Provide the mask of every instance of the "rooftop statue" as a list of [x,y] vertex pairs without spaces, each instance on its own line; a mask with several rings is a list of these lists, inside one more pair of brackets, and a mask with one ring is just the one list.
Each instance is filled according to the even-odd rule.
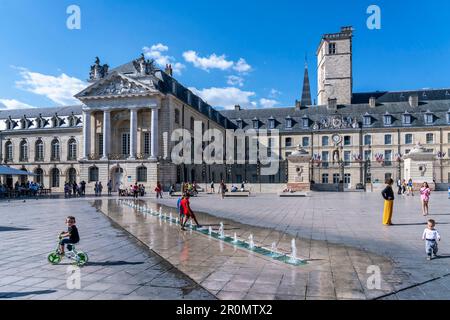
[[91,66],[89,81],[95,81],[99,80],[103,78],[107,75],[109,70],[109,66],[107,64],[101,65],[99,57],[96,57],[94,65]]

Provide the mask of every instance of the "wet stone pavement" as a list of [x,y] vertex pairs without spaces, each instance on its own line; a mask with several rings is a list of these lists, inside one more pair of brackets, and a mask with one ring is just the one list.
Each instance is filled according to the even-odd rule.
[[[191,279],[119,227],[114,225],[110,220],[94,208],[91,201],[83,199],[54,200],[34,200],[6,202],[0,202],[0,299],[46,299],[78,300],[161,299],[216,299],[216,297],[204,289]],[[69,215],[76,216],[82,242],[76,248],[89,253],[90,263],[81,269],[81,289],[68,289],[67,280],[70,275],[67,271],[73,265],[66,259],[59,265],[50,265],[47,261],[47,256],[56,246],[58,233],[65,229],[65,218]]]

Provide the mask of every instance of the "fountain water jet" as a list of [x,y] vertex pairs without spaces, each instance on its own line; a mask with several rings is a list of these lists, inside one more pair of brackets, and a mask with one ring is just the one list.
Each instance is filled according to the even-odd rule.
[[224,226],[223,222],[220,222],[219,233],[219,237],[220,239],[224,239],[225,237],[224,230]]
[[252,250],[255,248],[254,240],[253,238],[253,234],[250,234],[249,239],[249,249]]
[[296,243],[295,239],[292,239],[291,244],[291,257],[290,262],[292,263],[296,263],[297,261],[297,252]]

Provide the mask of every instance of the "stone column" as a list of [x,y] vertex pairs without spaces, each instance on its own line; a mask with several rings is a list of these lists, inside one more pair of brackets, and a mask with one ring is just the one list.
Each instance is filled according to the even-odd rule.
[[137,151],[136,152],[137,142],[137,109],[130,109],[130,152],[129,159],[131,160],[135,160]]
[[110,121],[111,111],[106,109],[103,113],[103,155],[102,160],[108,160],[109,155],[110,151],[110,140],[111,130]]
[[84,160],[88,160],[91,150],[91,111],[89,110],[83,110],[83,152],[82,157]]
[[158,124],[159,119],[158,114],[159,110],[156,108],[152,108],[151,111],[151,155],[150,159],[154,160],[158,160],[157,159],[159,155],[159,150],[158,137],[159,133]]

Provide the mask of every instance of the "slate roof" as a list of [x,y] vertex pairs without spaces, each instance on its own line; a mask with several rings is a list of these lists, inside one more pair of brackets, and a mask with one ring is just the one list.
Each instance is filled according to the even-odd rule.
[[[297,109],[293,107],[285,108],[255,109],[229,110],[220,111],[220,112],[236,125],[239,118],[243,121],[243,129],[251,129],[253,126],[253,120],[258,119],[260,129],[268,129],[268,119],[272,117],[275,118],[275,128],[283,132],[311,132],[313,122],[320,122],[322,119],[333,116],[350,117],[357,120],[360,126],[364,128],[386,128],[440,126],[449,126],[448,115],[450,111],[450,99],[446,100],[434,100],[425,102],[421,102],[417,108],[411,107],[408,102],[379,103],[376,107],[371,108],[368,103],[363,104],[339,105],[336,110],[327,109],[327,106],[316,106],[304,107]],[[410,113],[412,117],[412,121],[410,125],[403,124],[402,115],[406,112]],[[432,125],[425,124],[425,114],[429,111],[434,117],[434,121]],[[363,118],[367,113],[372,119],[372,125],[368,126],[363,126]],[[392,116],[392,124],[385,127],[383,117],[387,114]],[[292,129],[287,129],[285,125],[287,117],[292,117]],[[301,125],[303,117],[309,120],[309,127],[305,128]]]
[[71,116],[72,112],[76,115],[82,115],[82,105],[76,105],[74,106],[65,106],[61,107],[41,108],[23,109],[9,110],[0,110],[0,119],[6,119],[10,116],[14,119],[22,118],[25,114],[29,118],[37,118],[40,114],[44,117],[48,117],[53,116],[56,112],[60,116]]

